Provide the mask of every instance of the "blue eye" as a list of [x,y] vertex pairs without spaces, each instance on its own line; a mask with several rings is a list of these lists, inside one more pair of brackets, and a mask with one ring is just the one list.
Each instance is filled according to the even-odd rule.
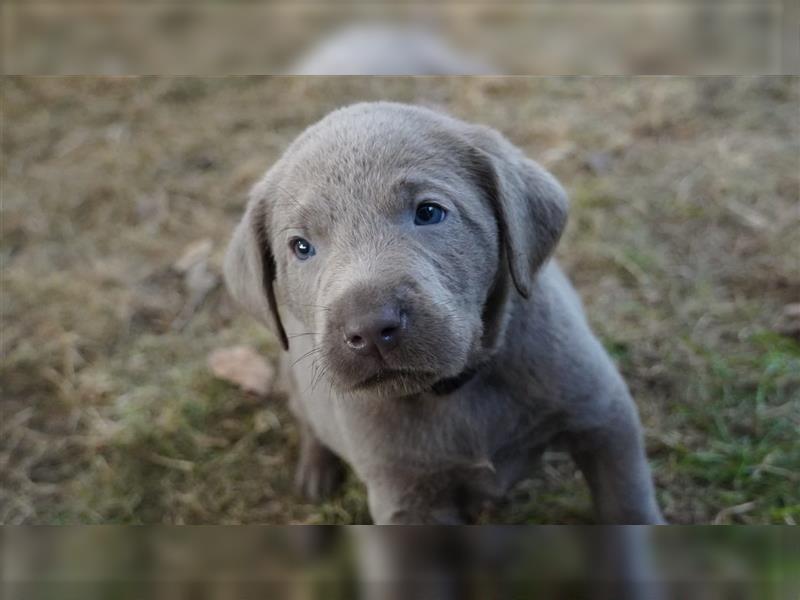
[[295,255],[300,260],[306,260],[315,254],[315,249],[308,241],[302,238],[293,238],[290,243],[291,248]]
[[439,224],[445,219],[447,213],[445,209],[438,205],[432,202],[423,202],[416,208],[414,223],[419,226]]

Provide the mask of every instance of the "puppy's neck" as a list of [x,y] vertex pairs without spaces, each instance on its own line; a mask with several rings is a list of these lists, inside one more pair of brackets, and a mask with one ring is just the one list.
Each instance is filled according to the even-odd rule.
[[441,396],[447,395],[456,391],[475,377],[481,366],[476,366],[467,368],[460,373],[452,377],[442,379],[436,382],[431,386],[431,390],[434,395]]

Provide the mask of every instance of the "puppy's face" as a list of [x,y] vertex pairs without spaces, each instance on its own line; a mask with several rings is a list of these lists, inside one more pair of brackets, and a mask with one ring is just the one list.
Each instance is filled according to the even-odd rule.
[[[470,366],[481,353],[487,327],[487,303],[507,278],[501,261],[505,239],[512,237],[498,201],[498,182],[489,157],[473,146],[458,122],[429,111],[392,104],[359,105],[334,113],[304,133],[255,189],[245,221],[244,244],[256,245],[256,263],[242,276],[241,263],[250,259],[247,251],[237,251],[235,239],[226,264],[226,275],[235,296],[263,294],[260,310],[289,346],[303,336],[303,348],[312,347],[306,359],[340,391],[392,397],[419,393],[440,380],[456,376]],[[291,314],[301,331],[284,331],[279,314]],[[254,292],[241,289],[240,277],[248,277],[264,287]]]
[[499,257],[498,229],[492,210],[447,131],[418,115],[370,110],[336,115],[310,132],[291,149],[274,185],[270,240],[275,262],[279,303],[303,324],[304,332],[287,332],[287,336],[313,331],[319,368],[326,371],[338,389],[392,395],[416,394],[441,378],[458,375],[479,347],[482,333],[482,309],[497,273]]

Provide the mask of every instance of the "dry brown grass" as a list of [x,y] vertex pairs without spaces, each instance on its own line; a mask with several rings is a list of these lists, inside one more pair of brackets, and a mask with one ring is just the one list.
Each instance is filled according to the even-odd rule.
[[[192,523],[367,522],[362,486],[351,480],[340,497],[322,506],[305,505],[290,489],[297,434],[280,397],[258,400],[211,378],[204,363],[208,351],[219,346],[250,343],[274,357],[275,341],[232,307],[219,284],[197,307],[172,265],[190,242],[212,239],[211,273],[219,275],[220,257],[250,185],[303,128],[333,108],[356,101],[382,98],[438,105],[463,118],[495,126],[560,176],[573,198],[572,219],[558,256],[581,292],[595,328],[618,361],[641,407],[660,497],[668,519],[675,522],[791,523],[800,519],[800,349],[783,307],[800,299],[799,80],[784,78],[714,79],[521,79],[243,78],[197,79],[7,78],[3,80],[2,245],[2,399],[0,403],[0,523],[149,522]],[[488,517],[518,522],[583,522],[589,518],[587,493],[569,461],[555,454],[542,473],[515,491],[515,503]]]

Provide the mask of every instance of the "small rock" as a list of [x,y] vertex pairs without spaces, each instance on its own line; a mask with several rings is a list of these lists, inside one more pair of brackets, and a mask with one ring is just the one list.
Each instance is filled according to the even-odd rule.
[[207,171],[213,169],[216,165],[216,161],[210,157],[202,155],[198,156],[192,157],[189,161],[191,168],[201,171]]
[[606,152],[592,152],[586,157],[585,162],[588,169],[595,175],[603,175],[608,173],[611,171],[613,164],[613,160],[610,154]]
[[146,224],[151,225],[151,229],[156,230],[166,219],[168,215],[168,202],[165,192],[161,192],[150,196],[146,196],[139,198],[136,202],[136,212],[139,222]]
[[783,307],[782,316],[778,329],[780,333],[794,338],[800,340],[800,303],[791,303]]
[[205,238],[193,242],[186,246],[182,255],[172,266],[180,273],[185,273],[191,269],[196,264],[207,261],[213,249],[213,243],[211,239]]
[[189,295],[188,302],[196,309],[203,301],[208,294],[215,288],[219,281],[219,276],[209,270],[206,263],[202,262],[194,265],[185,273],[184,283]]
[[235,346],[231,347],[218,349],[209,354],[207,361],[209,368],[215,377],[234,384],[243,390],[261,396],[266,396],[271,389],[275,378],[275,369],[250,346]]
[[785,306],[783,310],[784,317],[796,319],[800,319],[800,303],[792,303]]
[[208,295],[216,288],[220,281],[220,277],[210,269],[207,260],[196,262],[183,273],[183,281],[186,295],[183,307],[172,323],[172,329],[181,330],[186,326],[192,317],[199,309]]

